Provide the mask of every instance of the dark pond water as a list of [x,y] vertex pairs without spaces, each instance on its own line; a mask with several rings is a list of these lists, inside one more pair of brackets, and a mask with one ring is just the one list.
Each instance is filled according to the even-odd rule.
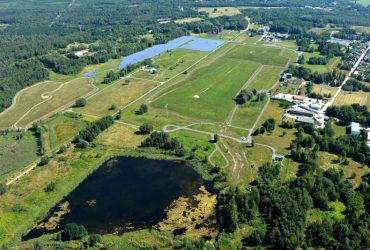
[[165,218],[165,210],[170,203],[181,196],[189,197],[199,192],[198,188],[204,184],[202,178],[189,166],[184,162],[157,160],[152,160],[144,158],[134,158],[120,157],[109,160],[96,171],[83,181],[78,187],[50,211],[49,216],[42,221],[40,225],[49,221],[60,209],[61,204],[69,203],[68,207],[69,211],[62,216],[58,225],[54,228],[37,227],[28,233],[24,238],[24,240],[41,236],[42,234],[49,233],[61,230],[66,223],[74,222],[85,226],[90,233],[115,233],[120,234],[126,231],[153,226]]

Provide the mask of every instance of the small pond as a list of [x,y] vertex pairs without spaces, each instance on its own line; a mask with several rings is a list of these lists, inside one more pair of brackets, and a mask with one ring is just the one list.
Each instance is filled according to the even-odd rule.
[[121,234],[127,231],[153,226],[165,218],[165,209],[180,196],[190,197],[199,192],[199,187],[205,184],[202,179],[186,162],[158,160],[142,158],[118,157],[106,162],[92,174],[88,177],[70,194],[51,210],[49,215],[24,237],[24,240],[41,236],[42,234],[60,231],[66,223],[74,222],[85,226],[90,233],[110,233]]

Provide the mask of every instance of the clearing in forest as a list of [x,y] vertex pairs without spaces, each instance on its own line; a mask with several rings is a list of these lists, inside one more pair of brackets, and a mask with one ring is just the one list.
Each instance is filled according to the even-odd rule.
[[232,7],[203,7],[205,8],[200,8],[199,7],[198,12],[204,12],[208,14],[209,16],[209,17],[213,18],[221,16],[231,16],[239,14],[241,14],[241,13],[238,8]]

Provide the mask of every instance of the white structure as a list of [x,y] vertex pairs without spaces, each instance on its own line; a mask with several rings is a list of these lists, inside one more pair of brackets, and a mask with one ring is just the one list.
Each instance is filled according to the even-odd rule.
[[357,137],[355,136],[359,136],[361,131],[360,124],[355,122],[351,122],[351,135]]

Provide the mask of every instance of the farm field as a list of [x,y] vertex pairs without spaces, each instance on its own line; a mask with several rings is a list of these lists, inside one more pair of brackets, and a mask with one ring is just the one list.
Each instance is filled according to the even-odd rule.
[[117,110],[110,109],[113,104],[119,108],[142,95],[158,84],[150,81],[131,78],[128,84],[125,83],[126,77],[125,79],[121,78],[116,82],[112,84],[108,87],[102,90],[89,98],[85,107],[77,108],[73,108],[73,111],[80,113],[85,113],[91,115],[95,115],[102,116],[115,113]]
[[238,8],[232,7],[203,7],[205,8],[200,8],[199,7],[198,12],[205,12],[212,18],[222,16],[231,16],[236,15],[241,13]]
[[60,87],[52,92],[44,93],[45,101],[40,102],[33,106],[28,106],[32,108],[21,115],[20,119],[16,123],[17,126],[28,126],[38,120],[52,114],[57,111],[68,105],[72,105],[75,100],[92,92],[96,89],[91,83],[89,78],[78,78],[67,83],[60,85]]
[[176,75],[180,73],[190,66],[203,57],[207,54],[206,52],[185,50],[186,49],[176,49],[176,50],[164,52],[159,56],[153,58],[153,64],[157,71],[155,74],[141,70],[133,74],[132,77],[141,78],[155,81],[159,81],[159,82],[167,80]]
[[37,151],[37,143],[36,139],[32,133],[28,131],[22,131],[18,132],[5,132],[0,134],[0,180],[4,179],[7,176],[22,167],[33,162],[38,158]]
[[282,49],[278,48],[263,46],[254,45],[246,46],[239,45],[230,51],[225,57],[235,59],[248,60],[257,62],[261,64],[268,65],[284,67],[287,63],[289,59],[284,57],[280,56],[281,50]]
[[176,23],[180,23],[180,24],[184,23],[188,23],[202,21],[203,19],[199,17],[194,17],[190,18],[186,18],[180,19],[175,20]]
[[252,128],[252,127],[259,115],[265,105],[267,101],[266,97],[265,100],[260,102],[256,101],[249,102],[238,107],[235,113],[232,121],[232,125],[244,128]]
[[335,87],[331,87],[324,84],[314,84],[313,87],[313,92],[324,95],[329,95],[333,96],[336,92],[339,89]]
[[84,126],[82,121],[80,121],[77,119],[69,117],[65,115],[59,115],[59,114],[53,117],[52,117],[46,121],[41,124],[42,128],[42,134],[43,144],[47,152],[54,150],[62,145],[63,143],[67,142],[77,134],[80,129]]
[[258,63],[244,60],[236,61],[225,58],[220,58],[211,64],[196,71],[178,87],[154,101],[152,105],[157,108],[164,108],[167,104],[167,108],[186,116],[201,119],[206,119],[218,121],[225,119],[228,113],[232,108],[234,104],[233,98],[243,85],[258,67]]
[[363,92],[362,91],[356,92],[352,92],[344,91],[342,90],[338,96],[336,98],[334,102],[334,105],[349,105],[355,103],[362,105],[366,105],[369,109],[370,107],[370,102],[369,93]]
[[235,42],[245,44],[245,45],[250,44],[256,44],[256,43],[260,38],[260,36],[249,36],[245,34],[241,34],[243,35],[237,36],[239,37],[235,39]]
[[269,89],[279,80],[281,71],[283,71],[283,67],[268,66],[264,66],[261,70],[250,84],[247,89],[247,90],[251,90],[250,91],[254,89],[259,90],[265,90]]

